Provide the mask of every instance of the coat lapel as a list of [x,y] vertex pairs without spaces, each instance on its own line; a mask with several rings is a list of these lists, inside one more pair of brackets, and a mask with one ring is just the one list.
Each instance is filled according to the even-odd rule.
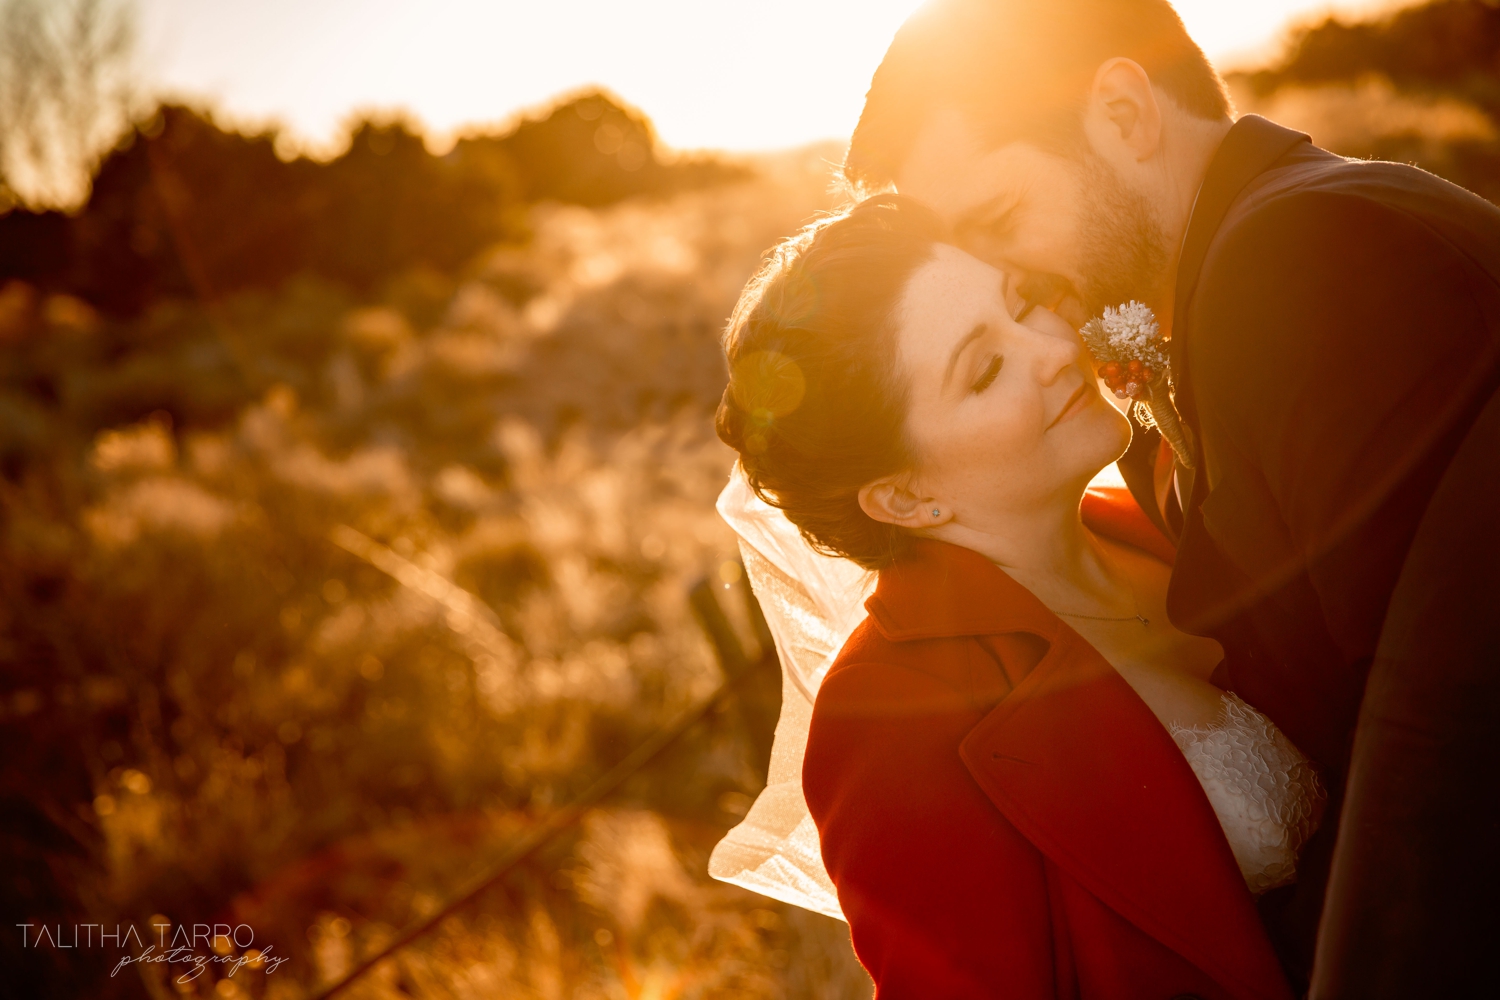
[[[1095,649],[1025,589],[977,552],[937,542],[922,541],[895,567],[882,573],[875,593],[867,603],[874,624],[889,641],[1028,632],[1048,644],[1044,657],[967,736],[959,752],[976,781],[1006,818],[1045,855],[1111,908],[1212,976],[1241,1000],[1290,1000],[1284,978],[1214,812],[1175,741],[1124,680]],[[1171,561],[1172,547],[1123,490],[1090,491],[1081,510],[1090,529]]]
[[1175,741],[1119,674],[1080,636],[1058,620],[1050,651],[1025,680],[969,733],[960,752],[973,777],[1008,820],[1046,856],[1107,905],[1246,1000],[1289,1000],[1285,980],[1215,814]]

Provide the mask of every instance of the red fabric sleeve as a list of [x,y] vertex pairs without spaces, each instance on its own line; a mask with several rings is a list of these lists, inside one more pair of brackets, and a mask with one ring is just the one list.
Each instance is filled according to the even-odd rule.
[[[988,708],[946,683],[918,670],[881,663],[853,663],[836,667],[819,691],[804,768],[804,790],[822,839],[824,861],[837,887],[857,954],[876,983],[878,1000],[933,998],[1053,997],[1056,972],[1047,877],[1042,857],[1000,814],[970,776],[957,749]],[[938,660],[955,658],[954,644],[913,643],[928,649]],[[961,657],[993,662],[969,645]],[[971,674],[975,664],[943,664]]]

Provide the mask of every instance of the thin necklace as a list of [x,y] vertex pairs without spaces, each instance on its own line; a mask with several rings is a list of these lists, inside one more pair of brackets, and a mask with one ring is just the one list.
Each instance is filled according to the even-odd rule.
[[1120,617],[1091,615],[1059,611],[1048,606],[1048,610],[1060,616],[1088,620],[1112,622],[1139,621],[1143,627],[1149,627],[1150,622],[1148,618],[1139,613],[1139,604],[1133,587],[1127,578],[1126,585],[1131,594],[1134,611],[1133,615]]
[[1061,611],[1049,608],[1055,615],[1090,620],[1116,622],[1138,620],[1144,627],[1150,624],[1149,619],[1138,613],[1129,616],[1117,617],[1088,615]]

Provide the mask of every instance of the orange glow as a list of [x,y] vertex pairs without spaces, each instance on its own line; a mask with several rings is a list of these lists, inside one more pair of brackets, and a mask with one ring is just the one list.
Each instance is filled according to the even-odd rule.
[[[310,3],[238,0],[142,0],[148,64],[171,92],[209,98],[236,119],[282,121],[305,145],[336,145],[349,114],[360,109],[407,109],[440,136],[474,123],[494,122],[577,87],[600,83],[650,114],[666,144],[679,148],[764,149],[850,134],[871,76],[896,28],[920,4],[915,0],[766,0],[753,4],[698,0],[495,2],[491,0],[438,0],[420,5],[394,0],[320,0]],[[1224,59],[1263,54],[1288,18],[1390,4],[1387,0],[1177,0],[1184,21],[1212,58]]]

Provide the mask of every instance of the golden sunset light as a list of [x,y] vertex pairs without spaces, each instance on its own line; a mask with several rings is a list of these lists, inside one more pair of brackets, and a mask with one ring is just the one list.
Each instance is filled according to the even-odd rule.
[[[440,137],[472,125],[503,121],[513,112],[583,86],[600,84],[650,114],[664,143],[677,148],[772,149],[850,134],[871,76],[897,27],[919,5],[913,0],[766,0],[750,4],[720,0],[558,0],[549,3],[508,0],[320,0],[313,2],[230,0],[141,0],[147,70],[170,92],[212,100],[216,107],[248,122],[280,122],[314,149],[336,145],[352,112],[406,109]],[[1389,5],[1390,0],[1185,0],[1177,5],[1188,29],[1212,58],[1232,60],[1265,55],[1288,20]]]
[[1481,996],[1494,980],[1500,578],[1500,0],[910,0],[0,0],[0,905],[0,993],[44,1000],[985,1000]]

